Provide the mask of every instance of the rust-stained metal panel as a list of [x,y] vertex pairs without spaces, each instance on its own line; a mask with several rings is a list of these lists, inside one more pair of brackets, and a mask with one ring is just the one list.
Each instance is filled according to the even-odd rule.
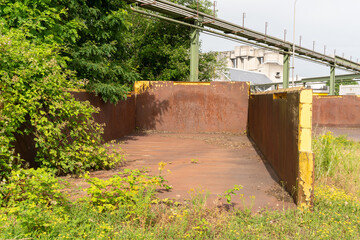
[[136,102],[136,126],[141,129],[148,130],[194,133],[197,132],[225,132],[242,133],[246,131],[249,87],[248,83],[242,82],[211,82],[199,83],[177,82],[139,82],[135,84]]
[[[101,98],[92,93],[90,93],[83,91],[73,91],[69,92],[78,100],[83,101],[88,101],[94,106],[100,109],[100,113],[94,114],[95,121],[101,124],[105,124],[103,137],[104,141],[108,141],[120,138],[124,136],[132,133],[135,129],[135,96],[130,96],[125,100],[121,100],[115,105],[110,103],[106,103],[101,100]],[[37,165],[34,160],[36,156],[36,151],[34,137],[33,135],[20,135],[16,134],[15,151],[17,153],[19,153],[22,158],[33,167]]]
[[[311,135],[307,134],[311,129],[311,101],[308,102],[301,100],[301,90],[296,90],[288,91],[277,91],[266,93],[251,95],[249,102],[249,118],[248,129],[249,135],[254,141],[268,162],[269,161],[273,168],[284,183],[285,187],[298,203],[302,203],[309,201],[307,204],[311,205],[313,184],[311,167],[313,163],[311,148]],[[311,156],[307,159],[300,156]],[[309,169],[309,173],[304,171]],[[305,193],[310,195],[304,196]]]
[[[37,167],[37,163],[35,162],[36,152],[35,142],[34,140],[35,136],[33,134],[25,135],[15,133],[15,138],[16,140],[14,144],[15,152],[15,154],[19,154],[24,161],[29,164],[29,167],[33,167],[33,168]],[[23,130],[31,125],[28,121],[21,126],[22,131]]]
[[324,127],[328,126],[331,127],[360,127],[360,96],[351,96],[313,96],[313,127],[317,126]]
[[113,104],[109,102],[105,103],[101,98],[93,93],[83,92],[70,92],[76,99],[82,101],[89,101],[91,105],[92,105],[100,109],[100,113],[94,114],[94,118],[96,122],[101,124],[105,124],[103,137],[104,141],[108,141],[117,139],[122,137],[131,133],[135,130],[135,95],[128,96],[126,100],[120,100],[117,104]]

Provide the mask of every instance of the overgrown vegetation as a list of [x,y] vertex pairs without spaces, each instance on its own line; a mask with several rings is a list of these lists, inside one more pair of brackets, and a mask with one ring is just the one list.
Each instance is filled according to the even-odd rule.
[[316,164],[315,173],[316,181],[320,184],[328,184],[336,186],[341,189],[343,189],[347,192],[355,194],[360,198],[360,142],[350,141],[344,136],[334,136],[330,131],[324,135],[316,136],[313,142],[313,149],[315,154]]
[[[360,205],[357,199],[341,190],[327,186],[317,186],[315,193],[315,201],[314,212],[298,209],[279,211],[264,211],[253,214],[234,209],[229,212],[222,208],[215,207],[211,208],[205,206],[206,195],[193,193],[188,204],[175,203],[169,200],[159,201],[154,201],[154,186],[161,187],[159,182],[155,181],[148,185],[149,177],[144,183],[138,182],[131,190],[118,192],[116,196],[112,195],[114,185],[108,185],[107,194],[98,194],[99,186],[104,186],[102,180],[93,180],[89,197],[77,202],[70,202],[66,197],[65,193],[59,190],[58,180],[40,171],[27,170],[20,173],[20,177],[14,172],[8,185],[1,185],[3,191],[9,199],[1,202],[0,217],[0,238],[8,239],[19,238],[50,239],[198,239],[284,239],[288,238],[297,239],[357,239],[360,235],[359,229],[360,223]],[[109,182],[121,182],[129,184],[133,181],[125,176],[117,176]],[[27,186],[33,188],[33,193],[24,192]],[[120,201],[112,201],[115,197],[120,197]],[[124,194],[130,197],[124,202]],[[138,175],[137,171],[128,173]],[[102,209],[98,206],[107,206]]]
[[[273,211],[265,209],[254,213],[233,208],[227,210],[221,206],[215,207],[206,206],[207,195],[202,191],[193,190],[189,193],[190,199],[184,203],[175,202],[168,199],[156,199],[156,191],[167,188],[166,181],[160,176],[148,176],[145,171],[135,170],[126,170],[107,180],[102,180],[84,176],[91,185],[87,190],[88,196],[75,201],[70,201],[61,184],[65,184],[58,179],[50,172],[44,169],[13,171],[7,183],[1,182],[0,219],[0,239],[28,238],[39,239],[223,239],[358,239],[360,235],[360,205],[359,198],[352,193],[353,189],[342,190],[332,185],[335,181],[336,171],[330,177],[329,168],[321,167],[316,176],[317,180],[313,212],[305,209],[292,209],[280,211]],[[317,136],[314,141],[316,155],[327,148],[329,143],[339,147],[337,155],[345,154],[349,157],[353,157],[356,152],[348,151],[347,147],[356,147],[358,143],[348,141],[343,137],[335,137],[328,133],[323,136]],[[241,186],[235,186],[223,195],[230,202],[237,197],[241,197]],[[332,165],[335,158],[317,158],[317,166],[325,160],[331,162],[328,166]],[[165,164],[159,163],[159,172],[164,171]],[[352,183],[352,178],[343,178],[348,184]],[[343,168],[344,162],[338,161],[338,167]],[[327,185],[321,180],[327,175]],[[343,176],[351,176],[347,172],[342,172]],[[336,154],[332,153],[324,156],[332,156]]]
[[109,0],[97,1],[67,0],[53,1],[55,0],[38,0],[30,1],[8,0],[3,0],[0,4],[0,16],[3,20],[2,25],[8,29],[19,28],[27,31],[26,38],[37,44],[47,43],[50,44],[56,44],[61,47],[57,53],[57,59],[61,58],[66,65],[60,65],[64,68],[72,70],[78,79],[83,79],[86,88],[102,95],[105,101],[117,102],[119,98],[125,97],[128,91],[131,83],[137,78],[137,74],[128,63],[129,54],[124,43],[125,33],[129,27],[129,23],[126,19],[127,12],[129,9],[127,5],[124,1],[113,1]]
[[[159,163],[160,176],[148,176],[144,170],[125,170],[107,180],[92,178],[87,174],[83,176],[90,185],[86,197],[73,201],[67,193],[67,183],[58,178],[59,174],[73,173],[80,174],[89,169],[110,168],[122,160],[122,156],[103,145],[101,137],[102,127],[93,121],[92,114],[98,111],[87,103],[76,101],[66,90],[70,88],[85,87],[102,95],[104,100],[115,102],[127,92],[132,82],[138,78],[157,80],[186,80],[188,75],[188,64],[189,28],[164,23],[157,20],[128,15],[129,8],[122,1],[42,0],[29,1],[1,0],[0,5],[0,195],[0,239],[237,239],[322,239],[360,239],[360,206],[359,199],[360,145],[343,137],[335,137],[330,133],[314,138],[314,150],[316,157],[316,186],[313,212],[302,209],[278,211],[265,210],[255,213],[231,208],[227,210],[221,206],[210,208],[205,205],[207,195],[202,192],[192,191],[188,202],[180,203],[167,199],[157,199],[156,193],[170,188],[161,174],[166,164]],[[32,138],[36,152],[35,163],[25,162],[15,152],[15,142],[22,137]],[[205,81],[212,77],[217,68],[214,54],[202,55],[200,66],[200,80]],[[233,199],[242,197],[240,184],[222,194],[230,206]],[[173,0],[179,3],[196,9],[196,0]],[[204,0],[200,2],[200,10],[210,13],[210,1]],[[34,164],[38,169],[28,167]]]
[[[61,67],[72,70],[78,79],[82,80],[85,88],[98,94],[106,101],[115,103],[122,98],[126,98],[126,94],[130,91],[135,80],[142,80],[187,81],[189,73],[190,28],[161,21],[155,18],[148,18],[132,13],[128,4],[121,0],[114,1],[110,0],[94,1],[72,0],[45,0],[24,1],[20,0],[1,0],[0,5],[0,17],[3,28],[7,29],[20,28],[26,31],[26,38],[37,44],[56,44],[60,47],[57,52],[57,59],[63,58]],[[222,68],[222,64],[217,63],[215,53],[201,54],[200,61],[199,80],[208,81],[216,75],[216,70]],[[211,2],[207,0],[199,1],[199,10],[211,14]],[[197,9],[196,1],[188,0],[171,0],[174,2]]]
[[[58,58],[57,52],[59,48],[57,44],[35,43],[26,38],[27,29],[7,29],[0,25],[0,50],[1,54],[0,63],[0,78],[1,82],[0,89],[0,100],[1,104],[0,115],[0,139],[1,143],[0,162],[0,179],[6,177],[9,172],[21,166],[25,168],[28,164],[55,169],[58,174],[67,173],[80,173],[87,169],[109,168],[121,160],[118,156],[110,157],[109,152],[102,144],[101,134],[103,130],[101,126],[94,121],[92,116],[97,110],[88,103],[76,101],[66,89],[78,87],[76,79],[71,71],[65,70],[60,66],[65,64],[62,58]],[[20,162],[20,157],[14,155],[14,145],[17,140],[24,137],[32,138],[36,152],[35,163]]]
[[[9,173],[22,167],[43,167],[54,169],[57,174],[73,173],[78,174],[89,169],[109,168],[114,166],[123,159],[120,155],[103,146],[101,136],[103,130],[102,126],[94,122],[92,115],[98,111],[88,103],[76,101],[67,90],[82,87],[77,79],[76,74],[82,78],[81,74],[69,70],[74,62],[74,50],[78,53],[82,51],[74,47],[80,45],[81,31],[89,30],[89,26],[84,26],[85,21],[77,16],[72,15],[78,1],[19,1],[5,0],[0,2],[0,94],[0,180],[8,177]],[[23,161],[20,156],[15,154],[15,144],[25,138],[29,146],[25,146],[36,151],[35,159],[27,162]],[[111,12],[114,16],[105,23],[109,25],[112,20],[113,30],[119,30],[121,24],[115,21],[122,17],[115,12]],[[121,1],[113,7],[123,10],[124,5]],[[80,8],[84,11],[88,10],[93,13],[90,9]],[[92,68],[92,75],[97,72]],[[92,62],[89,56],[87,63]],[[109,61],[109,54],[105,58]]]
[[[189,81],[190,70],[189,66],[190,62],[189,54],[190,40],[190,28],[186,26],[171,23],[158,19],[137,14],[130,14],[128,17],[131,26],[127,35],[126,42],[132,55],[130,59],[133,66],[139,74],[141,79],[147,80],[174,81]],[[217,53],[213,52],[200,54],[199,65],[199,81],[209,81],[216,78],[219,70],[225,71],[225,64],[217,61]],[[199,6],[200,10],[212,15],[210,1],[200,1]],[[197,8],[196,1],[172,1],[189,7],[195,9]]]

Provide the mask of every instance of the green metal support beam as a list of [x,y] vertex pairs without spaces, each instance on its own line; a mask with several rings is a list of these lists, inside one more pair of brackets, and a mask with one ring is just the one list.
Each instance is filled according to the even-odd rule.
[[283,65],[283,88],[288,88],[289,86],[289,82],[290,66],[290,54],[284,54]]
[[330,84],[329,95],[335,95],[335,66],[331,66],[330,69]]
[[[346,74],[342,75],[336,75],[335,80],[338,81],[351,80],[356,79],[360,79],[360,74]],[[330,77],[331,76],[325,76],[321,77],[305,78],[300,81],[304,82],[322,82],[329,81]]]
[[[198,75],[199,69],[198,71],[199,63],[199,38],[200,32],[198,28],[192,28],[191,30],[190,37],[191,41],[190,54],[190,81],[193,82],[197,82],[198,80]],[[197,20],[196,19],[194,24],[195,26],[199,26],[202,24]]]
[[[214,30],[218,33],[228,33],[234,37],[239,37],[255,43],[263,47],[272,47],[277,49],[280,51],[288,51],[293,48],[293,43],[288,42],[281,39],[240,26],[201,12],[164,0],[124,0],[128,3],[136,3],[143,8],[145,8],[157,12],[162,13],[173,19],[182,19],[183,24],[190,20],[188,19],[201,18],[204,26],[208,29]],[[338,56],[329,56],[323,53],[317,52],[312,49],[308,49],[298,45],[295,45],[295,55],[298,57],[328,65],[336,64],[337,68],[346,69],[358,73],[360,72],[360,64],[343,58]]]
[[[336,75],[335,78],[335,83],[339,83],[343,82],[352,81],[356,80],[356,81],[360,82],[360,74],[346,74],[344,75]],[[294,82],[298,84],[300,83],[305,85],[308,83],[314,83],[329,82],[330,80],[330,76],[325,76],[323,77],[305,78],[301,80],[296,81]],[[250,86],[252,87],[268,87],[281,85],[284,83],[269,83],[267,84],[256,84]]]

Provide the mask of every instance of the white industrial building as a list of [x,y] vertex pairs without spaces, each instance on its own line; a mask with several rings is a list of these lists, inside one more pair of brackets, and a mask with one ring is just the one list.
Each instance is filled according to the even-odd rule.
[[358,84],[356,85],[340,85],[339,91],[339,95],[360,95],[360,85]]
[[[219,53],[218,58],[219,62],[221,60],[225,61],[226,67],[229,69],[236,69],[246,71],[261,73],[265,75],[273,82],[283,82],[283,55],[270,51],[262,49],[258,49],[251,46],[237,46],[234,50],[221,52]],[[220,80],[227,80],[224,75]]]

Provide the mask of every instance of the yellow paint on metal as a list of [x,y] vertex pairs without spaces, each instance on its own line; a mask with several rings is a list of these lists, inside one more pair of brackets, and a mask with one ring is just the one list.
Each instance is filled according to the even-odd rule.
[[298,196],[300,201],[299,207],[303,208],[305,207],[306,208],[310,207],[312,197],[313,189],[313,183],[314,163],[313,154],[310,152],[299,152],[299,169],[298,188],[299,186],[301,196]]
[[313,95],[316,96],[328,96],[328,93],[315,93],[314,91]]
[[311,104],[313,100],[313,91],[311,89],[308,89],[300,91],[300,103],[306,103]]
[[311,128],[300,128],[299,135],[299,151],[312,151],[311,145],[311,137],[312,133]]
[[298,135],[299,167],[297,188],[298,190],[298,206],[302,208],[309,208],[311,205],[313,190],[314,178],[313,180],[314,164],[312,149],[312,105],[313,95],[312,90],[300,90],[299,113],[299,131]]
[[254,95],[266,95],[276,93],[282,93],[287,92],[285,93],[297,92],[301,90],[305,90],[304,89],[303,87],[296,87],[292,88],[282,89],[267,91],[252,93]]
[[323,98],[343,98],[343,96],[335,96],[331,95],[333,96],[327,95],[329,96],[323,96],[320,95],[316,97]]
[[140,94],[144,92],[148,89],[150,88],[150,81],[136,81],[134,84],[134,90],[135,94]]
[[307,128],[311,129],[312,125],[312,104],[300,104],[299,115],[299,127],[302,128]]
[[[257,95],[265,95],[272,94],[274,99],[283,99],[287,102],[283,104],[292,104],[291,108],[293,112],[291,115],[295,118],[286,120],[298,122],[298,130],[297,134],[298,144],[298,159],[294,159],[294,164],[298,164],[297,168],[298,172],[296,177],[297,179],[296,192],[297,205],[302,208],[307,208],[311,207],[313,194],[313,188],[314,182],[313,178],[314,168],[314,163],[312,149],[312,113],[313,93],[311,89],[297,88],[290,88],[288,89],[282,89],[252,94],[248,97],[252,99]],[[299,105],[294,104],[289,97],[290,93],[294,93],[299,94]],[[285,99],[289,98],[289,102]]]
[[273,99],[286,99],[287,97],[287,92],[283,92],[279,93],[273,93]]
[[174,82],[173,85],[211,85],[211,83],[209,82]]

